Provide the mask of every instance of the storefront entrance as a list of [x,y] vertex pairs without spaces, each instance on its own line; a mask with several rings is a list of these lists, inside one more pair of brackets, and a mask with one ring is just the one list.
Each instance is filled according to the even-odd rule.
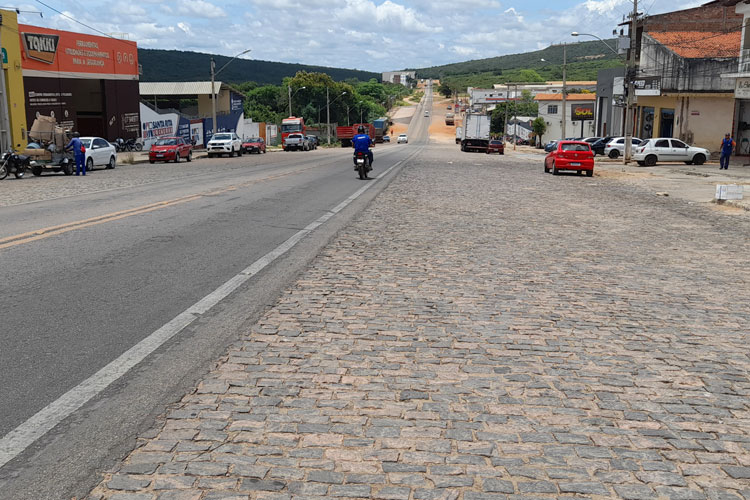
[[661,118],[659,132],[659,137],[673,137],[674,125],[674,109],[661,108]]
[[735,138],[736,146],[736,154],[741,155],[750,155],[750,100],[742,99],[739,102],[739,106],[737,122],[737,133]]

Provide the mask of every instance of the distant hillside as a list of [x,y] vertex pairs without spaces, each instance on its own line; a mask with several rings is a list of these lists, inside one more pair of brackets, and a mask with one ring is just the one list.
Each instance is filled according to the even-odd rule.
[[[419,78],[434,78],[439,79],[446,76],[485,73],[492,73],[499,75],[510,70],[532,69],[543,75],[547,73],[546,69],[563,65],[563,45],[553,45],[544,49],[525,53],[507,55],[419,69],[411,68],[416,71]],[[599,40],[567,44],[567,63],[578,69],[591,67],[590,76],[592,80],[596,79],[596,69],[617,66],[620,59]],[[604,40],[611,48],[616,48],[617,39]]]
[[[164,81],[210,81],[210,58],[215,57],[217,70],[229,61],[231,57],[194,52],[172,50],[138,49],[139,62],[144,70],[140,80],[145,82]],[[364,81],[374,78],[380,80],[380,73],[355,70],[256,60],[238,59],[222,71],[217,80],[233,83],[252,81],[262,84],[281,84],[283,77],[292,77],[299,71],[328,73],[334,80],[341,81],[352,78]]]

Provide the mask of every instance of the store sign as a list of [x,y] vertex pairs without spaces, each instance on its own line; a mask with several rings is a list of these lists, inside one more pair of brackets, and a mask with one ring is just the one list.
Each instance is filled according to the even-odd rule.
[[738,78],[736,81],[735,92],[734,97],[738,99],[750,99],[750,78]]
[[661,76],[652,76],[650,77],[645,77],[639,78],[633,81],[633,85],[635,89],[635,96],[661,96]]
[[22,33],[22,39],[27,56],[31,59],[49,64],[53,64],[57,52],[57,48],[60,36],[51,34],[31,33]]
[[59,73],[67,73],[68,77],[74,76],[78,78],[100,78],[130,80],[138,80],[137,46],[135,42],[109,37],[97,36],[19,24],[19,35],[23,46],[21,64],[25,76],[59,76]]
[[571,107],[571,121],[577,121],[594,120],[594,103],[588,104],[573,104]]

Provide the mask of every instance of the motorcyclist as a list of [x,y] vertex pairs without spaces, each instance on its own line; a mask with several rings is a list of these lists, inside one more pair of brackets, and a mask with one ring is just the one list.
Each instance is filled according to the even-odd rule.
[[374,144],[372,140],[368,134],[367,134],[364,126],[361,124],[358,128],[357,133],[352,139],[352,144],[355,150],[355,154],[358,152],[362,152],[366,153],[369,159],[370,168],[372,167],[373,161],[373,152],[368,148]]
[[81,171],[83,176],[86,176],[85,155],[85,149],[80,139],[80,135],[77,131],[72,134],[73,137],[65,148],[65,151],[74,151],[76,167],[76,176],[80,175]]

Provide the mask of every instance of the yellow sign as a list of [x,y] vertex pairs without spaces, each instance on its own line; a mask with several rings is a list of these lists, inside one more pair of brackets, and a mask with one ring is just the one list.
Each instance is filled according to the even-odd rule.
[[6,82],[12,144],[15,149],[25,149],[27,145],[27,129],[23,77],[21,65],[21,50],[18,25],[16,12],[7,10],[0,10],[2,17],[2,24],[0,28],[0,44],[3,50],[3,68]]

